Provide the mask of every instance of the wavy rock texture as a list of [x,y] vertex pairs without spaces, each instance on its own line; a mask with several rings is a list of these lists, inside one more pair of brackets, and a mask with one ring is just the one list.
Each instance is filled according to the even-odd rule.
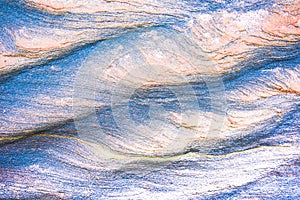
[[300,5],[298,1],[290,0],[259,1],[253,0],[169,1],[83,0],[29,0],[13,1],[1,0],[0,59],[0,199],[299,199],[300,111],[300,60],[299,56],[300,26]]

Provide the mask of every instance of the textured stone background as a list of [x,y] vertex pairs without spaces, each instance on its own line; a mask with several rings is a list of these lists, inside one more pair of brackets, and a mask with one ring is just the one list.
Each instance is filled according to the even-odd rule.
[[300,170],[299,160],[300,128],[300,59],[299,55],[300,27],[300,3],[295,0],[209,0],[205,1],[101,0],[0,0],[0,95],[0,199],[300,199]]

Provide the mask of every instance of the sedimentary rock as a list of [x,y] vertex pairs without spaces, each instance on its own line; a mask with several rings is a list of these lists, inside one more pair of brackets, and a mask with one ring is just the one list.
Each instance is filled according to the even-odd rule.
[[299,199],[299,114],[300,75],[299,52],[300,18],[298,1],[209,1],[205,2],[185,1],[123,1],[23,0],[23,1],[1,1],[0,76],[0,198],[7,199],[108,199],[192,199],[231,199],[254,198]]

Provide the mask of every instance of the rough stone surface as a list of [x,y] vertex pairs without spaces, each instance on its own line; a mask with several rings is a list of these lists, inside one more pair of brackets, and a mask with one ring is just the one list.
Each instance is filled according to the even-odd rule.
[[0,164],[0,199],[299,199],[300,153],[300,51],[300,5],[298,0],[209,0],[205,1],[145,0],[46,0],[1,0],[0,5]]

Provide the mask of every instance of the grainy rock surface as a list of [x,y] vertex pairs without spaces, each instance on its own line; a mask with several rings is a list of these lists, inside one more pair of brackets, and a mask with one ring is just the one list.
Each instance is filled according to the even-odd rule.
[[300,3],[295,0],[260,1],[256,0],[156,1],[97,0],[1,0],[0,58],[0,199],[299,199],[300,117],[300,59],[299,55],[300,35]]

